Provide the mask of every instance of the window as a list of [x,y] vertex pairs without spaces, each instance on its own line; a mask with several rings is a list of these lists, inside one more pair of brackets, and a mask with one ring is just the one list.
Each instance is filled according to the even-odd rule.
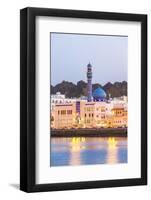
[[67,110],[67,114],[69,115],[72,114],[72,110]]
[[61,115],[65,115],[66,114],[66,110],[61,110]]

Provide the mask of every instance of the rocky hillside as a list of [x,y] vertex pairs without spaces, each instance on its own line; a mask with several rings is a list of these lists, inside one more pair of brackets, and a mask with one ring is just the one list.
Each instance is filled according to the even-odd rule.
[[[86,96],[87,94],[87,83],[81,80],[82,81],[77,82],[77,84],[75,84],[71,82],[66,81],[62,81],[62,82],[54,86],[51,85],[51,94],[56,94],[56,92],[61,92],[61,93],[66,95],[66,97],[70,97],[68,98],[75,97]],[[102,87],[104,89],[108,96],[109,96],[110,93],[110,97],[119,97],[124,95],[127,96],[127,82],[125,81],[121,82],[116,82],[112,84],[113,83],[109,82],[102,86],[101,84],[97,83],[96,83],[92,85],[93,91],[98,87]]]

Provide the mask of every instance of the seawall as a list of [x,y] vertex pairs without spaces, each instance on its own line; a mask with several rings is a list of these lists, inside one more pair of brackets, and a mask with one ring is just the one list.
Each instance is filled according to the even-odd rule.
[[54,137],[126,137],[127,135],[127,128],[102,128],[98,129],[59,129],[51,130],[51,136]]

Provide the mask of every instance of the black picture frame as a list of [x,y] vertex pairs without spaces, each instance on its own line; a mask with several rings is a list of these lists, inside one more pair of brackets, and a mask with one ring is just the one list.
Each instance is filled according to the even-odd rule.
[[[38,192],[49,191],[81,189],[97,188],[112,187],[131,186],[136,185],[147,185],[147,15],[139,14],[114,13],[108,12],[97,12],[93,11],[73,10],[55,9],[41,8],[35,8],[29,7],[21,10],[20,13],[20,190],[27,192]],[[35,148],[36,144],[35,139],[36,135],[35,122],[35,113],[36,109],[35,105],[36,99],[35,90],[36,86],[35,84],[36,80],[35,49],[35,31],[36,29],[35,20],[37,16],[47,16],[62,17],[75,18],[112,20],[128,21],[133,22],[141,22],[141,90],[143,91],[141,94],[141,178],[137,178],[116,180],[108,180],[77,182],[64,183],[36,184],[35,180],[36,178],[36,169],[35,156],[36,152]]]

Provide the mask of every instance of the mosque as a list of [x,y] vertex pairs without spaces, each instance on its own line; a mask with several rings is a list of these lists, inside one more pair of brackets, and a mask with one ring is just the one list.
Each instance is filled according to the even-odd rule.
[[[52,129],[60,129],[83,128],[110,128],[127,127],[127,99],[120,100],[118,99],[110,101],[107,100],[107,95],[105,91],[100,87],[96,88],[93,92],[92,89],[92,65],[89,63],[87,66],[87,99],[68,99],[68,101],[66,101],[65,94],[63,100],[57,100],[57,104],[53,102],[53,109],[51,109],[51,120],[50,124]],[[51,102],[55,100],[51,99]]]

